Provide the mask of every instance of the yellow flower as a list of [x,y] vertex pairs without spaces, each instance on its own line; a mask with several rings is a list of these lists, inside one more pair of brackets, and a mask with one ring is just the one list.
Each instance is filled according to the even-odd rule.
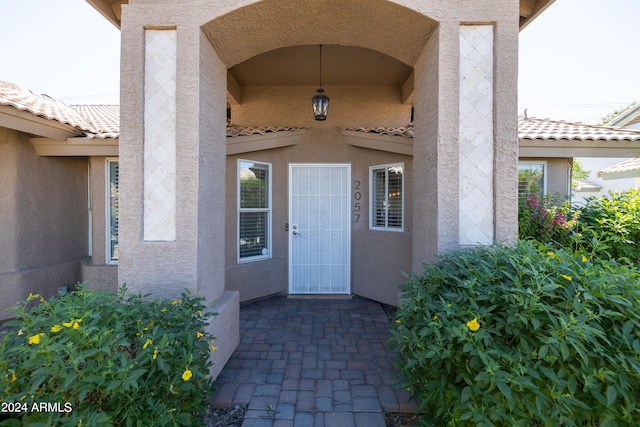
[[45,335],[44,333],[40,333],[32,336],[28,338],[28,344],[39,344],[40,342],[40,337]]
[[64,327],[71,327],[73,324],[73,322],[66,322],[62,324]]
[[199,311],[198,312],[199,317],[203,317],[203,313],[201,310]]
[[192,372],[188,369],[186,369],[182,375],[182,379],[185,381],[188,381],[192,376]]
[[17,334],[18,336],[23,335],[23,331],[24,330],[20,329]]
[[172,305],[176,305],[182,302],[182,301],[180,298],[179,300],[175,300],[171,302]]
[[200,337],[204,336],[204,334],[200,332],[196,332],[196,338],[200,338]]
[[480,327],[480,325],[477,320],[477,317],[472,320],[466,323],[466,324],[471,331],[477,331]]
[[401,323],[401,319],[397,319],[394,321],[398,324]]
[[214,353],[218,348],[213,344],[212,343],[211,348],[212,353]]
[[163,308],[162,307],[161,312],[163,312],[163,313],[167,311],[167,308]]
[[588,258],[584,255],[582,257],[582,262],[588,262]]
[[451,307],[453,305],[449,303],[448,305],[447,303],[447,307]]
[[12,373],[11,379],[11,383],[17,380],[17,375],[16,377],[15,373]]
[[56,333],[63,329],[60,326],[56,325],[55,325],[51,327],[51,332]]
[[572,277],[565,275],[561,275],[561,277],[562,277],[568,281],[572,281]]
[[143,344],[143,349],[145,349],[150,345],[153,343],[151,339],[147,339],[144,345]]
[[45,302],[45,300],[41,294],[36,294],[30,293],[27,299],[27,301],[36,300],[34,299],[39,299],[41,303],[42,302]]
[[156,349],[154,349],[153,358],[153,360],[156,360],[158,354],[158,350]]
[[75,321],[73,324],[73,329],[78,329],[79,327],[79,321]]
[[438,320],[440,318],[436,315],[434,315],[433,319],[436,320]]

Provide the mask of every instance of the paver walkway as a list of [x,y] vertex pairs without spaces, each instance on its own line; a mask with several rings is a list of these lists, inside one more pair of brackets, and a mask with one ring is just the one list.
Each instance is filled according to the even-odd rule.
[[357,297],[349,300],[321,299],[289,299],[284,296],[277,296],[240,306],[240,344],[216,381],[218,390],[214,396],[214,407],[249,405],[242,427],[264,426],[275,427],[283,426],[344,427],[354,426],[385,427],[383,412],[415,412],[417,406],[410,400],[408,392],[394,386],[399,382],[392,364],[394,354],[386,348],[389,337],[389,321],[379,303]]

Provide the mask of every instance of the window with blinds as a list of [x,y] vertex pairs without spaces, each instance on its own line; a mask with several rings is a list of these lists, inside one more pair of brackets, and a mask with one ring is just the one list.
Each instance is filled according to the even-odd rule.
[[106,204],[106,238],[107,242],[106,255],[106,260],[107,264],[116,264],[119,258],[118,243],[119,219],[119,164],[118,160],[107,160],[106,169],[106,182],[107,186],[106,193],[107,197]]
[[403,177],[404,163],[384,165],[370,167],[370,229],[376,230],[403,231],[403,227],[404,201],[403,192],[404,182]]
[[546,179],[545,174],[546,164],[543,162],[527,162],[526,161],[518,163],[518,194],[520,199],[525,199],[532,195],[537,195],[541,200],[546,192]]
[[238,164],[238,261],[243,262],[271,258],[271,238],[270,234],[271,224],[271,164],[240,160]]

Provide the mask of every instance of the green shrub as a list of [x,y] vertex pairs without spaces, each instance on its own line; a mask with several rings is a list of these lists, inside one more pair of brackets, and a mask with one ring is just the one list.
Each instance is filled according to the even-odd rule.
[[33,295],[15,308],[18,320],[10,323],[11,329],[5,333],[0,348],[0,399],[5,413],[10,412],[14,418],[4,420],[0,425],[129,426],[202,425],[206,408],[205,399],[211,391],[212,381],[209,376],[210,355],[215,349],[212,336],[205,331],[208,316],[203,298],[184,292],[179,300],[148,300],[141,295],[129,295],[123,286],[117,295],[104,291],[90,291],[79,285],[77,292],[67,293],[47,301],[38,295]]
[[637,425],[640,415],[640,274],[634,267],[618,265],[615,261],[601,262],[563,249],[552,251],[531,241],[522,241],[515,247],[495,247],[456,252],[443,257],[435,265],[425,266],[424,275],[412,277],[403,287],[405,296],[398,310],[391,344],[400,351],[399,367],[406,380],[404,385],[420,403],[419,409],[434,417],[435,425],[514,426],[545,425],[587,426]]
[[589,198],[581,209],[582,213],[578,229],[581,235],[579,243],[582,248],[592,252],[599,257],[606,257],[629,263],[638,263],[640,259],[640,190],[629,190],[631,191],[616,193],[612,192],[606,197]]

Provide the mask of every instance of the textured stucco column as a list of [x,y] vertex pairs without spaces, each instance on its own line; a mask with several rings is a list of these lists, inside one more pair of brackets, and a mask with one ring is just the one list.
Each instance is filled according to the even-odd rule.
[[422,263],[434,261],[437,254],[458,247],[458,63],[458,23],[441,22],[438,28],[426,45],[415,66],[414,125],[414,171],[413,193],[414,207],[412,261],[412,270],[417,273],[422,272]]
[[[412,270],[421,273],[423,263],[433,261],[438,254],[470,245],[514,242],[517,230],[517,117],[516,104],[517,82],[517,10],[511,6],[494,15],[499,20],[486,24],[466,24],[463,20],[440,21],[437,31],[431,37],[415,64],[414,169],[413,196],[414,204]],[[484,75],[468,74],[468,64],[461,60],[461,43],[466,43],[476,29],[487,38],[484,48],[485,60],[475,56],[477,50],[465,48],[464,57],[485,71]],[[469,114],[468,100],[484,109],[484,114]],[[472,199],[478,185],[484,192],[483,196]],[[479,79],[470,86],[466,80],[468,76]],[[483,22],[470,17],[470,22]],[[477,103],[479,94],[485,96]]]
[[210,331],[217,337],[212,376],[216,377],[239,342],[239,297],[237,292],[225,292],[224,240],[224,190],[226,149],[226,68],[206,39],[202,36],[193,9],[178,8],[163,10],[172,5],[145,6],[129,5],[124,8],[122,26],[121,124],[120,151],[120,241],[119,282],[126,282],[130,291],[148,293],[155,297],[175,298],[183,289],[204,295],[219,315],[210,319]]

